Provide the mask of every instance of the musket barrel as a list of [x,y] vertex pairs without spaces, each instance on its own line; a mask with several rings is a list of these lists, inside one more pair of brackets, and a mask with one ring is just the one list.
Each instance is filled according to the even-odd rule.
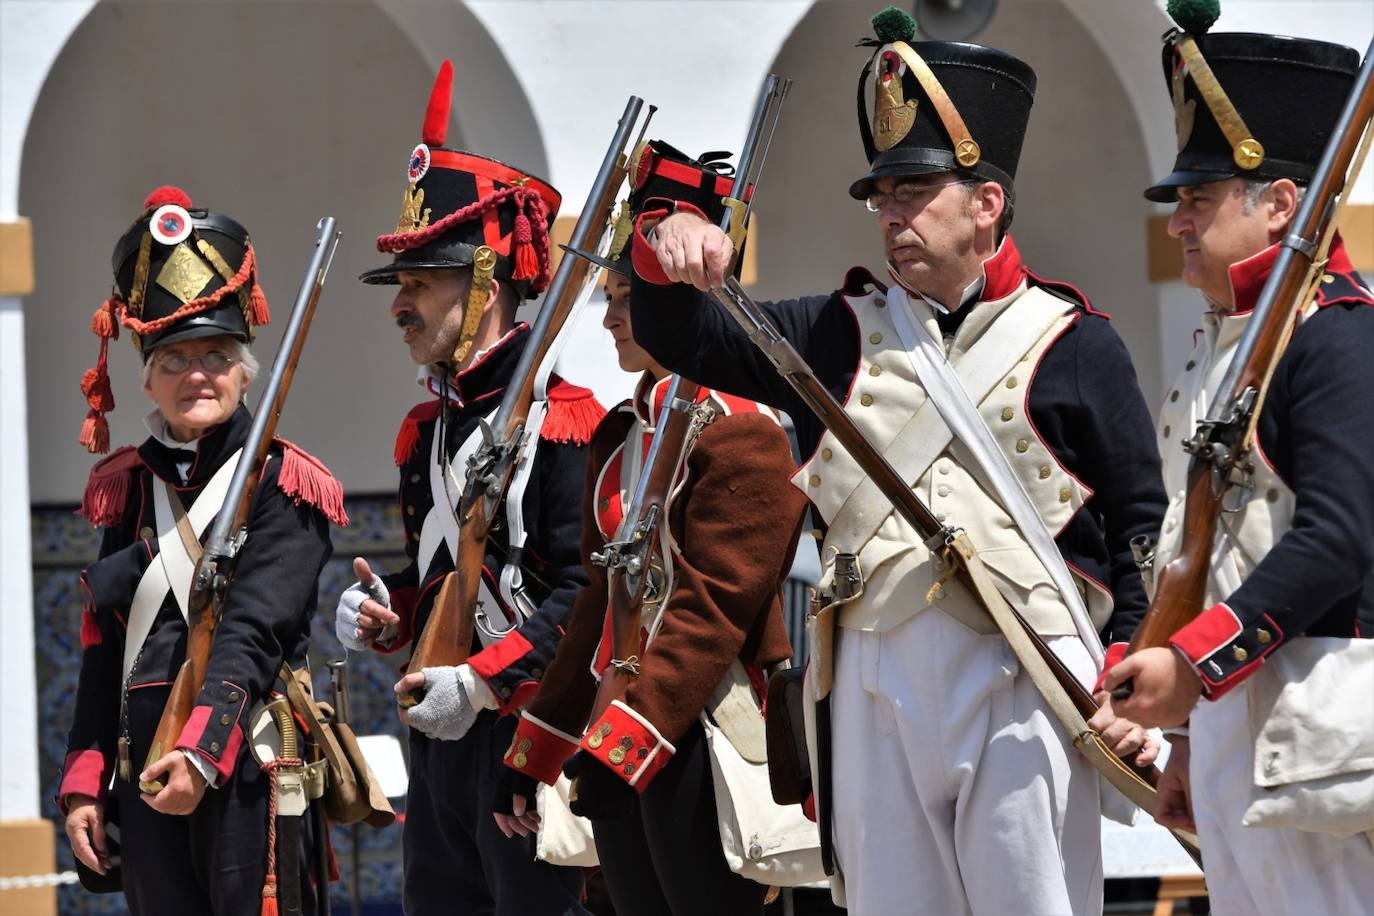
[[[511,378],[516,380],[525,379],[534,367],[536,359],[543,359],[543,349],[535,345],[547,337],[547,328],[555,318],[554,309],[549,306],[561,300],[574,272],[574,260],[562,258],[544,298],[530,335],[531,344],[523,349]],[[595,178],[588,200],[593,202],[602,198],[616,173],[620,154],[630,137],[644,102],[640,97],[631,95],[627,103],[609,147]],[[509,423],[521,400],[521,384],[507,386],[491,427],[499,437],[507,435]],[[601,230],[595,206],[588,206],[579,214],[570,243],[572,247],[586,250],[593,234]]]
[[312,298],[317,295],[327,273],[339,239],[334,217],[325,217],[318,222],[315,248],[281,339],[270,374],[242,452],[244,459],[240,460],[231,479],[223,509],[218,514],[211,528],[206,553],[218,557],[223,557],[235,522],[236,494],[242,494],[254,465],[252,458],[260,448],[270,421],[273,425],[282,408],[278,401],[282,391],[284,379],[294,362],[294,356],[302,345]]
[[[1290,303],[1284,302],[1283,288],[1290,282],[1288,275],[1294,258],[1303,257],[1311,264],[1314,249],[1330,213],[1329,203],[1339,184],[1344,183],[1352,159],[1374,113],[1374,41],[1371,41],[1363,60],[1363,64],[1333,132],[1333,141],[1327,144],[1292,225],[1290,235],[1280,246],[1280,250],[1259,297],[1257,306],[1238,344],[1233,358],[1210,406],[1207,419],[1213,422],[1223,421],[1240,384],[1247,362],[1246,355],[1253,351],[1265,328],[1264,316],[1273,308],[1286,308]],[[1289,241],[1295,236],[1302,241]]]

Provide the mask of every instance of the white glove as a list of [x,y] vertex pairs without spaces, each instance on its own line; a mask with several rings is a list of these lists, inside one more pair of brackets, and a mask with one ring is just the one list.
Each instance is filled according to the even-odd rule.
[[443,740],[459,740],[468,733],[481,710],[498,708],[497,699],[485,680],[477,675],[467,664],[456,666],[424,668],[425,694],[423,701],[408,710],[407,717],[411,726],[431,737]]
[[366,638],[361,634],[358,624],[361,604],[366,600],[371,599],[390,609],[389,593],[382,579],[374,576],[371,584],[365,588],[360,582],[355,582],[342,593],[336,609],[336,636],[347,649],[355,651],[366,651],[375,642],[387,643],[396,637],[398,630],[394,625],[387,625],[376,638]]

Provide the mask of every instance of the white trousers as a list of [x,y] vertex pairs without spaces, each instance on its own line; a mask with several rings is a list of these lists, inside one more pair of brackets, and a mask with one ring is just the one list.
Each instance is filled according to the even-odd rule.
[[[834,840],[851,916],[1006,916],[1075,916],[1102,912],[1099,776],[1073,749],[1001,635],[979,636],[939,611],[927,610],[885,633],[839,630],[832,703]],[[1092,660],[1076,637],[1050,638],[1050,645],[1081,680],[1091,677]]]
[[1205,874],[1214,916],[1367,916],[1374,913],[1374,846],[1364,833],[1343,839],[1332,835],[1292,829],[1243,827],[1253,771],[1254,738],[1249,720],[1250,682],[1239,686],[1215,702],[1201,701],[1190,716],[1190,768],[1192,804],[1202,847]]

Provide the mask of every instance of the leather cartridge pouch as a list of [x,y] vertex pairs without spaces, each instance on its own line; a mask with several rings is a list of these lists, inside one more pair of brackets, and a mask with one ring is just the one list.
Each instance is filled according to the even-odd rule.
[[767,756],[772,796],[775,802],[782,805],[803,803],[812,790],[811,772],[804,725],[803,690],[805,671],[804,667],[793,667],[775,672],[768,681],[766,715]]
[[349,824],[362,821],[374,827],[386,827],[395,822],[395,813],[363,755],[352,730],[347,724],[333,721],[333,709],[327,704],[319,704],[313,697],[309,672],[305,669],[293,671],[283,663],[280,675],[285,684],[293,711],[303,720],[310,735],[318,747],[326,765],[326,778],[323,799],[326,815],[333,824]]

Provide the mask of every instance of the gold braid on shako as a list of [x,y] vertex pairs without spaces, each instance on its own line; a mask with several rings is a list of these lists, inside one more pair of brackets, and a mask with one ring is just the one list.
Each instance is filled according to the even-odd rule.
[[[119,289],[119,273],[122,265],[117,258],[114,292],[94,313],[91,330],[100,339],[97,364],[83,373],[81,389],[89,407],[78,441],[92,453],[105,453],[109,448],[108,413],[116,407],[108,375],[108,342],[117,338],[121,326],[129,330],[134,347],[142,351],[146,340],[191,317],[218,308],[226,297],[235,295],[249,341],[255,327],[270,323],[269,305],[260,285],[255,252],[245,233],[242,260],[236,269],[197,227],[198,221],[212,219],[208,212],[192,217],[192,202],[184,190],[165,185],[152,192],[144,201],[143,212],[134,225],[144,224],[126,297]],[[148,316],[149,278],[160,290],[160,298],[175,297],[176,307],[152,317]],[[217,277],[223,284],[208,294],[200,295]],[[152,263],[158,261],[157,276],[152,276]]]

